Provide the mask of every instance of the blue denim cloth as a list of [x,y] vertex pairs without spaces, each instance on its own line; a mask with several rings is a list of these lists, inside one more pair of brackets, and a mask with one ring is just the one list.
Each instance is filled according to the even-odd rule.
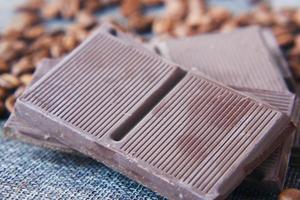
[[[136,199],[165,199],[148,189],[139,184],[95,161],[86,157],[59,152],[38,147],[17,141],[5,139],[0,132],[0,199],[60,199],[119,199],[123,200]],[[265,191],[257,191],[241,186],[230,197],[230,199],[255,199],[268,200],[277,199],[277,193],[272,193]],[[286,187],[295,187],[300,188],[300,169],[290,167],[288,177],[286,183]],[[1,129],[3,124],[1,122]]]
[[0,199],[66,199],[120,199],[124,200],[131,199],[164,199],[149,189],[135,182],[97,162],[86,157],[67,154],[45,149],[31,145],[25,144],[21,142],[5,139],[2,133],[0,135]]

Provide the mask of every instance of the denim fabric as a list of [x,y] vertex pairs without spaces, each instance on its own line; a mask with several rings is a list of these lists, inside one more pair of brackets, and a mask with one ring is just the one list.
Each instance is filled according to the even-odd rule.
[[[42,148],[3,138],[3,134],[0,132],[0,199],[23,199],[21,200],[33,199],[106,199],[104,200],[115,199],[125,200],[134,199],[165,199],[148,189],[137,183],[93,160],[79,155],[72,155]],[[260,192],[241,186],[231,195],[230,199],[255,199],[268,200],[277,199],[277,194],[264,191]],[[286,185],[289,187],[300,187],[300,169],[290,167]]]
[[144,187],[120,174],[93,160],[82,156],[71,155],[37,147],[16,141],[5,139],[2,133],[0,135],[0,199],[20,199],[24,200],[31,199],[103,199],[120,199],[124,200],[131,199],[164,199],[145,187]]

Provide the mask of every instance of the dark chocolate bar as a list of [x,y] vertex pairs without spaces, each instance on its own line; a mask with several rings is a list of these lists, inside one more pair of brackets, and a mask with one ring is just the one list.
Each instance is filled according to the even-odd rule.
[[[290,141],[291,137],[289,137],[282,146],[278,149],[261,165],[255,170],[249,178],[250,179],[258,180],[262,182],[260,185],[275,190],[281,189],[283,185],[287,168],[290,151],[289,149],[290,145]],[[22,119],[18,119],[13,113],[5,125],[5,132],[8,137],[12,138],[16,138],[20,140],[53,149],[68,152],[72,152],[74,151],[62,144],[50,135],[40,131],[33,127],[29,127]],[[260,90],[254,89],[238,88],[234,88],[240,91],[248,94],[265,101],[271,105],[277,108],[288,115],[291,116],[293,106],[294,102],[294,95],[288,92],[279,92]],[[37,69],[35,73],[33,82],[35,82],[50,70],[54,65],[58,63],[57,59],[55,60],[45,59]]]
[[[267,160],[263,162],[263,165],[259,166],[249,178],[252,179],[254,177],[262,182],[262,184],[269,188],[279,190],[283,185],[288,163],[288,158],[290,153],[289,149],[290,145],[289,145],[291,137],[289,137],[283,145],[273,153]],[[71,152],[71,149],[66,146],[62,144],[50,135],[40,131],[28,126],[22,119],[18,119],[13,113],[5,125],[5,133],[11,137],[25,140],[27,142],[50,148],[58,150]],[[264,101],[277,108],[281,111],[285,113],[291,117],[294,105],[295,95],[288,92],[280,92],[260,90],[255,89],[239,88],[234,88],[247,94]],[[58,60],[53,60],[45,59],[37,69],[34,75],[34,82],[40,78],[45,74],[56,64],[57,64]],[[34,135],[31,133],[35,133]]]
[[185,67],[189,70],[194,70],[199,71],[229,86],[249,88],[276,91],[286,91],[287,87],[279,69],[283,71],[288,71],[282,66],[283,61],[279,66],[274,56],[275,53],[278,59],[278,51],[274,50],[270,54],[270,49],[275,49],[272,46],[268,48],[266,44],[271,44],[270,40],[265,40],[263,36],[263,30],[255,26],[253,27],[242,28],[230,33],[225,33],[205,34],[188,38],[176,39],[172,39],[161,42],[155,43],[156,49],[163,56]]
[[[289,160],[291,152],[291,148],[293,143],[293,138],[295,134],[288,136],[276,151],[275,151],[257,168],[254,171],[248,178],[250,181],[254,181],[257,186],[265,189],[272,190],[279,190],[283,189],[284,184],[286,175],[288,168]],[[277,108],[281,111],[285,113],[293,119],[293,114],[296,103],[295,102],[296,96],[288,91],[284,92],[267,91],[261,90],[242,88],[235,88],[244,93],[258,98],[264,101]]]
[[[292,118],[296,119],[295,114],[298,106],[295,102],[295,95],[287,92],[286,86],[281,76],[281,72],[292,83],[292,77],[285,61],[278,47],[274,38],[268,30],[255,27],[250,27],[237,30],[231,33],[222,34],[220,33],[204,35],[194,37],[179,39],[172,39],[165,41],[154,42],[154,50],[161,55],[181,64],[191,71],[198,71],[203,72],[213,78],[231,86],[242,89],[243,93],[243,85],[254,89],[246,89],[253,95],[263,100],[276,107],[287,114]],[[294,138],[290,136],[282,145],[270,158],[266,160],[261,168],[255,171],[257,175],[253,174],[251,177],[256,179],[269,188],[278,189],[282,189],[287,168],[288,160],[292,146],[291,140]],[[292,89],[292,84],[288,86]],[[297,133],[295,137],[299,137]]]
[[202,75],[186,72],[172,63],[143,50],[130,42],[122,41],[107,33],[96,31],[93,35],[32,86],[16,103],[16,114],[30,125],[48,133],[66,145],[82,153],[96,159],[171,199],[222,199],[230,192],[279,145],[283,138],[287,137],[294,128],[286,115],[268,105],[233,90]]

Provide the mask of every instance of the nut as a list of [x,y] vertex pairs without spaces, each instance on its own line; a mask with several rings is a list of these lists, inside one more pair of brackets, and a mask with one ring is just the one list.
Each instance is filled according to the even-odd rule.
[[60,6],[59,4],[60,9],[60,13],[63,18],[68,19],[74,18],[76,14],[80,11],[80,0],[63,0],[65,1],[60,1]]
[[137,32],[146,32],[150,30],[153,22],[153,18],[152,17],[142,16],[132,16],[129,18],[128,25],[129,29],[131,29]]
[[0,100],[4,100],[7,96],[8,95],[8,91],[5,89],[1,87],[0,88]]
[[9,71],[9,67],[6,61],[2,59],[0,59],[0,73],[7,72]]
[[254,12],[253,19],[254,17],[254,22],[260,25],[265,26],[272,26],[270,25],[274,24],[274,19],[269,7],[263,4]]
[[32,27],[28,29],[25,30],[23,36],[26,39],[33,39],[37,38],[41,36],[45,33],[45,31],[44,27],[40,26],[35,26],[33,27]]
[[54,1],[50,3],[48,3],[44,6],[42,8],[41,14],[43,18],[48,20],[53,19],[59,16],[60,12],[60,3],[58,1]]
[[279,26],[289,26],[293,25],[291,24],[292,20],[291,22],[291,17],[287,15],[283,12],[280,12],[278,13],[274,15],[273,14],[274,22],[275,24]]
[[204,0],[192,0],[188,1],[188,9],[189,11],[187,17],[186,22],[188,26],[194,27],[199,25],[199,21],[201,21],[202,16],[204,16],[206,12],[206,5]]
[[278,199],[281,200],[299,200],[300,198],[300,190],[292,188],[288,189],[287,189],[281,192]]
[[207,15],[205,15],[201,17],[198,23],[199,23],[200,26],[198,30],[199,30],[200,33],[204,33],[212,31],[215,29],[217,24],[215,23],[214,22],[211,16]]
[[23,30],[29,27],[30,26],[37,24],[40,20],[40,19],[37,14],[26,12],[24,13],[19,14],[16,20],[14,20],[14,26],[16,30]]
[[282,34],[278,36],[276,36],[277,41],[280,47],[287,47],[293,45],[294,41],[294,39],[293,35],[289,33],[284,33],[286,34]]
[[8,90],[17,88],[20,84],[20,82],[16,76],[6,73],[0,75],[0,87],[5,88],[3,89],[8,89]]
[[83,3],[83,10],[87,11],[88,12],[93,13],[97,11],[102,8],[102,6],[101,1],[95,0],[84,0]]
[[299,59],[300,59],[300,48],[296,45],[289,51],[288,55],[288,59],[292,60]]
[[62,42],[64,49],[69,52],[70,51],[74,49],[77,45],[77,41],[78,42],[75,36],[73,35],[67,35],[63,37]]
[[53,44],[50,49],[50,54],[53,58],[57,58],[61,56],[65,53],[65,50],[61,44]]
[[38,12],[40,8],[44,6],[45,3],[44,0],[27,0],[26,3],[20,6],[18,6],[17,11],[26,12]]
[[88,12],[84,11],[80,12],[76,15],[76,21],[78,22],[79,26],[83,27],[84,28],[90,28],[96,24],[97,23],[96,19],[93,15]]
[[300,34],[296,35],[294,41],[295,41],[295,45],[299,50],[300,48]]
[[43,59],[49,57],[49,54],[48,49],[44,48],[34,52],[32,56],[32,62],[33,66],[37,66],[38,63]]
[[187,1],[183,0],[165,0],[165,6],[166,10],[164,16],[162,17],[167,18],[169,18],[174,20],[175,21],[181,20],[187,15],[188,7]]
[[173,28],[174,24],[174,20],[170,18],[159,18],[155,20],[153,24],[153,32],[157,34],[170,33]]
[[102,5],[105,6],[109,6],[113,5],[120,4],[121,0],[101,0]]
[[192,35],[192,31],[190,27],[185,23],[181,23],[179,22],[174,28],[172,32],[173,35],[177,37],[183,37],[187,36]]
[[5,30],[2,36],[2,39],[5,40],[10,40],[12,41],[20,39],[23,33],[22,31],[14,29],[15,28],[9,28]]
[[159,5],[163,3],[163,0],[141,0],[142,4],[146,6],[154,6]]
[[234,17],[234,19],[240,27],[241,26],[246,26],[253,23],[252,20],[253,18],[251,13],[242,13],[239,15]]
[[142,7],[141,1],[139,0],[124,0],[126,1],[122,1],[121,8],[121,12],[123,16],[128,17],[132,16],[133,15],[141,15]]
[[0,58],[4,59],[7,62],[11,61],[17,57],[20,52],[25,51],[26,45],[24,42],[20,41],[9,41],[5,40],[0,42]]
[[4,102],[0,101],[0,116],[2,117],[6,115],[4,115],[5,113],[5,107]]
[[230,20],[226,22],[225,22],[220,29],[220,32],[225,33],[231,32],[235,30],[238,26],[238,23],[234,20]]
[[33,77],[32,74],[23,74],[20,78],[21,83],[26,86],[28,86],[31,82]]
[[300,78],[300,60],[298,59],[290,59],[288,62],[290,67],[291,67],[292,70],[295,77],[295,78],[299,80]]
[[89,32],[77,24],[72,24],[74,25],[70,25],[67,29],[67,35],[71,35],[75,36],[76,39],[80,42],[84,40],[88,37],[89,33]]
[[213,7],[209,10],[208,15],[213,19],[214,23],[215,23],[219,26],[231,18],[231,14],[227,9],[220,7]]
[[289,28],[284,26],[274,26],[272,29],[273,34],[274,36],[278,36],[284,34],[289,34],[290,32]]
[[300,26],[300,9],[298,9],[294,14],[292,18],[293,22],[297,25]]
[[34,68],[34,66],[33,66],[31,57],[24,57],[22,58],[18,61],[18,62],[13,65],[12,70],[12,74],[16,76],[18,76],[25,73],[32,72],[33,72]]

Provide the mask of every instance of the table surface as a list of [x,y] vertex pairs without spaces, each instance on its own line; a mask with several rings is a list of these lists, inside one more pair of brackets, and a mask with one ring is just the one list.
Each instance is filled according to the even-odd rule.
[[[77,155],[72,155],[34,146],[17,141],[7,139],[3,137],[3,133],[0,131],[0,199],[123,199],[165,199],[149,189],[135,182],[97,162],[89,158]],[[230,199],[277,199],[277,193],[262,191],[254,191],[244,187],[240,187],[231,195]],[[0,31],[13,21],[13,10],[17,4],[25,2],[25,0],[0,1]],[[231,1],[227,0],[222,1],[218,0],[212,0],[211,4],[225,5],[235,11],[243,11],[249,8],[249,4],[242,0]],[[300,170],[296,168],[290,167],[286,183],[286,187],[295,187],[300,188]],[[297,0],[284,1],[286,2],[300,4]],[[3,129],[4,120],[0,124],[1,130]],[[276,5],[280,5],[281,1],[274,1]]]

